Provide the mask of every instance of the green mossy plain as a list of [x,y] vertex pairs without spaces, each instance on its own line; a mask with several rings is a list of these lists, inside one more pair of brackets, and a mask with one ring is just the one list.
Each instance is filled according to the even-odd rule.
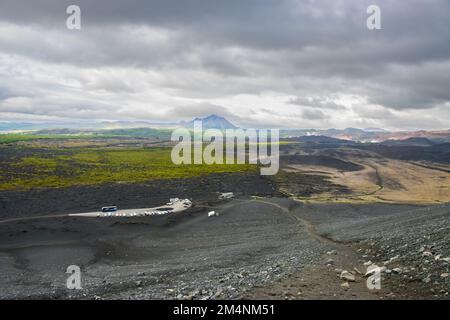
[[8,169],[0,171],[0,190],[18,189],[66,187],[78,185],[89,185],[111,183],[139,183],[159,179],[187,178],[215,173],[236,172],[241,172],[257,170],[257,165],[239,164],[217,164],[209,165],[203,164],[193,165],[176,165],[171,162],[171,148],[165,147],[159,148],[119,148],[115,149],[107,148],[74,148],[60,152],[56,150],[50,154],[37,154],[16,159],[8,163]]

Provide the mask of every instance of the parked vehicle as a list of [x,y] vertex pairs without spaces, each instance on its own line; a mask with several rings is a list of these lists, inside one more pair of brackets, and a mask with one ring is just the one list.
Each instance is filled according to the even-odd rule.
[[113,212],[117,211],[117,206],[105,206],[107,207],[102,207],[101,210],[103,212]]

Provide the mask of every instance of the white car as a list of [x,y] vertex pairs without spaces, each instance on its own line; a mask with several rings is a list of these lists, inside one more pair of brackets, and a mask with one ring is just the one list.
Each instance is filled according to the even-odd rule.
[[208,217],[212,217],[217,216],[215,217],[219,216],[219,213],[215,211],[211,211],[209,212],[208,213]]

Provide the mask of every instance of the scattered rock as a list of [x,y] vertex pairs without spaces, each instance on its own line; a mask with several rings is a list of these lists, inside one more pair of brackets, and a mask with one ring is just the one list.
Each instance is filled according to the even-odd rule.
[[384,262],[385,265],[389,264],[397,260],[398,258],[399,260],[399,255],[392,257],[387,261]]
[[348,282],[345,282],[340,285],[343,289],[347,290],[350,289],[350,286]]
[[398,267],[397,268],[393,268],[392,271],[397,274],[400,274],[402,271],[402,269]]
[[218,298],[222,295],[223,291],[223,289],[219,288],[216,292],[212,297],[213,299],[217,299]]
[[335,263],[333,259],[329,259],[326,261],[326,265],[334,265],[334,263]]
[[284,291],[283,294],[283,296],[287,297],[288,296],[293,296],[293,294],[292,293],[288,291]]
[[349,272],[345,270],[341,272],[340,277],[340,278],[348,281],[353,282],[356,280],[355,276]]

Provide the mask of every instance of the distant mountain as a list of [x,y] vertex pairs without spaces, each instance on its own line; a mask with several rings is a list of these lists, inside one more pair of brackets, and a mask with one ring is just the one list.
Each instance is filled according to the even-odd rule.
[[446,143],[450,142],[450,128],[449,130],[439,131],[426,131],[424,130],[408,132],[409,131],[401,132],[396,132],[380,134],[379,139],[380,141],[393,140],[405,140],[411,138],[425,138],[435,143]]
[[338,139],[327,136],[321,135],[310,135],[308,136],[302,136],[297,138],[291,139],[293,140],[304,143],[309,144],[350,144],[354,143],[353,141]]
[[76,122],[28,122],[0,121],[0,132],[5,133],[3,132],[26,131],[42,130],[53,129],[67,129],[86,128],[90,127],[94,123],[88,122],[82,122],[84,123]]
[[387,130],[380,128],[376,128],[371,127],[363,129],[365,132],[373,132],[377,133],[384,132],[388,132]]
[[143,120],[135,121],[117,120],[115,121],[103,121],[99,124],[102,128],[109,129],[113,129],[118,128],[116,129],[125,128],[151,128],[149,127],[158,128],[172,128],[177,126],[177,122],[165,122],[147,121]]
[[434,145],[435,143],[432,141],[426,138],[422,137],[412,137],[407,139],[399,140],[386,140],[382,142],[381,143],[381,144],[391,146],[421,146],[425,147]]
[[[332,138],[349,142],[382,143],[386,146],[424,146],[436,144],[450,143],[450,130],[428,131],[423,130],[413,131],[396,131],[392,132],[378,128],[369,128],[363,129],[355,128],[337,129],[333,128],[329,129],[309,129],[305,128],[299,129],[292,128],[280,130],[280,137],[284,139],[296,139],[300,137],[310,137],[301,142],[310,143],[340,143],[337,141],[327,141],[323,138],[314,138],[319,136]],[[79,130],[84,132],[105,129],[133,129],[137,128],[170,129],[180,126],[187,128],[193,128],[194,121],[198,120],[202,121],[203,129],[236,129],[237,127],[225,118],[218,115],[213,114],[203,118],[196,118],[191,121],[187,121],[177,122],[175,119],[170,122],[161,122],[142,120],[127,121],[127,120],[96,121],[70,122],[26,122],[0,121],[0,133],[23,131],[40,131],[41,134],[46,132],[51,133],[62,133],[69,134]],[[154,134],[145,132],[145,136]]]
[[371,134],[361,129],[355,128],[347,128],[343,130],[335,129],[329,129],[322,132],[321,133],[321,134],[326,136],[344,140],[361,141],[363,141],[369,138]]
[[366,131],[362,129],[354,128],[338,129],[333,128],[324,130],[312,129],[304,129],[282,130],[280,135],[284,138],[292,138],[306,136],[321,136],[328,137],[340,140],[353,141],[360,141],[365,142],[370,141],[380,133],[378,132],[372,132]]
[[[294,130],[282,130],[282,138],[292,138],[306,136],[324,136],[342,140],[365,142],[379,142],[388,141],[385,145],[394,144],[398,141],[404,141],[396,145],[425,145],[439,143],[445,143],[450,142],[450,130],[436,131],[424,131],[426,130],[414,131],[390,132],[383,129],[374,128],[364,129],[351,128],[341,129],[333,129],[319,130],[310,129]],[[405,140],[412,138],[423,138],[427,140],[420,140],[414,139],[405,141]]]
[[218,129],[222,130],[229,129],[236,129],[237,127],[223,117],[214,114],[203,118],[196,118],[191,121],[187,122],[185,122],[179,123],[184,127],[189,128],[193,128],[194,124],[194,121],[202,121],[202,125],[203,129]]

